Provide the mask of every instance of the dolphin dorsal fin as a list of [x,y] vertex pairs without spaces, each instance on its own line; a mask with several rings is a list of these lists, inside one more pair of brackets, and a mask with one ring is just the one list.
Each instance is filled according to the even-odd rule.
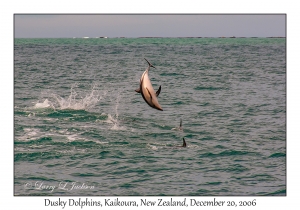
[[161,86],[160,86],[156,93],[157,98],[160,93],[161,91]]
[[180,119],[180,128],[182,128],[182,119]]
[[147,62],[149,66],[155,68],[146,58],[144,58]]
[[186,147],[186,143],[184,137],[183,139],[183,143],[182,147]]

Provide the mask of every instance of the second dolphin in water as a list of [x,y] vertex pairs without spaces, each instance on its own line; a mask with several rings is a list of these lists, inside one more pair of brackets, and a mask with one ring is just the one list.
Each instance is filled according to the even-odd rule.
[[186,147],[187,146],[186,143],[185,139],[183,137],[183,145],[181,146],[176,146],[179,147]]
[[180,123],[179,127],[173,128],[170,130],[174,130],[183,131],[182,123],[182,119],[180,119]]
[[159,103],[158,102],[157,96],[158,96],[161,90],[161,85],[156,93],[155,93],[149,78],[148,73],[151,67],[156,68],[146,59],[145,59],[149,65],[142,75],[140,81],[140,87],[134,91],[141,93],[142,96],[145,101],[149,106],[158,110],[163,111],[163,110]]

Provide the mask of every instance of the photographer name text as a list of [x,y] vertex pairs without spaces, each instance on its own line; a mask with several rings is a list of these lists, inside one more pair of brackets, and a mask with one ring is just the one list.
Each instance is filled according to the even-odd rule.
[[47,191],[51,193],[55,190],[59,189],[60,190],[68,191],[81,190],[91,190],[95,188],[95,186],[91,185],[87,185],[86,183],[70,182],[60,182],[57,184],[48,184],[42,181],[38,181],[34,182],[27,182],[24,186],[25,190],[26,189],[38,190]]

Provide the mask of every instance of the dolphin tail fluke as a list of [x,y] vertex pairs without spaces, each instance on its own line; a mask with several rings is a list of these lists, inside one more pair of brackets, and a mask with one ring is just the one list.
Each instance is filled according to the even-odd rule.
[[184,137],[183,139],[183,143],[182,147],[186,147],[186,143]]
[[161,91],[161,86],[160,86],[156,93],[157,98],[160,93]]
[[144,58],[147,62],[149,66],[155,68],[146,58]]

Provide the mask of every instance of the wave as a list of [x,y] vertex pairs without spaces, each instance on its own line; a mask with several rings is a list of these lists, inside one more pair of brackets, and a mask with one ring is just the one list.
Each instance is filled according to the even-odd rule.
[[206,86],[198,86],[193,89],[195,90],[207,90],[212,91],[217,90],[221,90],[224,88],[220,87]]
[[277,152],[279,153],[274,153],[268,157],[272,158],[283,157],[286,157],[286,155],[287,154],[283,153]]
[[227,150],[223,151],[219,153],[212,153],[210,152],[202,154],[200,157],[216,157],[233,156],[237,156],[252,155],[256,155],[256,153],[252,152],[243,151],[231,150]]

